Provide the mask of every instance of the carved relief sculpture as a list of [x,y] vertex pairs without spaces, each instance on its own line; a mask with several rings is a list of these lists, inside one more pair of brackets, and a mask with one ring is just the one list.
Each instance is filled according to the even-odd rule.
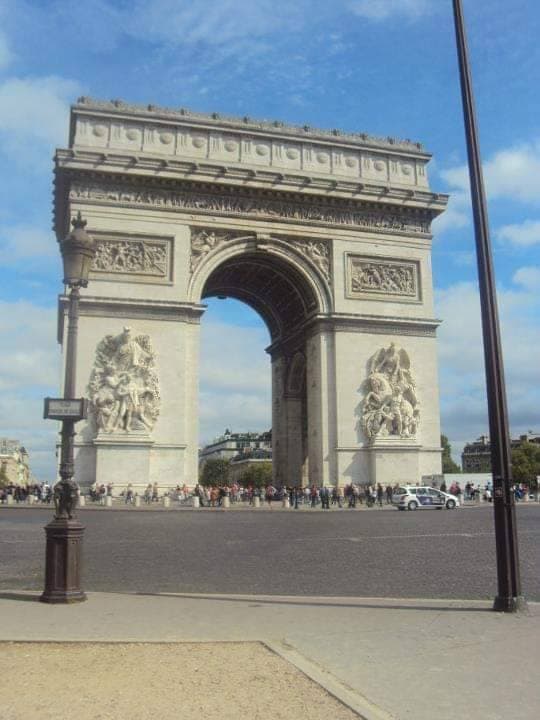
[[202,260],[209,252],[223,243],[230,240],[234,237],[231,233],[225,231],[198,229],[192,229],[191,240],[191,261],[190,268],[192,273]]
[[296,239],[292,241],[295,246],[309,257],[314,263],[328,282],[331,283],[330,270],[330,255],[328,242],[323,240],[302,240]]
[[72,182],[69,197],[74,200],[98,200],[102,203],[131,207],[145,206],[182,211],[194,210],[200,213],[213,214],[217,213],[236,216],[256,217],[269,220],[281,218],[304,223],[312,222],[336,225],[356,226],[376,231],[407,233],[422,235],[430,234],[430,220],[425,212],[408,209],[391,212],[387,210],[373,209],[359,210],[347,207],[324,206],[320,203],[286,201],[270,199],[260,196],[244,196],[234,189],[230,189],[230,194],[205,193],[200,190],[193,192],[179,192],[162,189],[146,188],[134,189],[101,181],[97,183],[84,183]]
[[414,261],[400,261],[384,260],[367,257],[355,256],[349,256],[349,291],[350,295],[375,296],[395,296],[401,299],[420,300],[420,295],[418,263]]
[[92,272],[98,275],[114,274],[135,275],[164,280],[168,280],[170,275],[170,244],[169,240],[145,239],[99,238],[99,235],[96,239],[97,250],[92,266]]
[[88,387],[91,412],[99,433],[136,432],[149,433],[153,428],[159,414],[160,397],[158,378],[154,368],[155,362],[155,355],[148,335],[133,336],[130,327],[125,327],[122,333],[116,336],[108,335],[97,345],[95,362]]
[[364,432],[371,441],[384,437],[405,438],[414,438],[417,433],[420,415],[420,409],[413,377],[411,372],[408,354],[391,343],[390,347],[381,349],[369,360],[368,377],[365,383],[366,394],[362,404],[362,412],[361,425]]

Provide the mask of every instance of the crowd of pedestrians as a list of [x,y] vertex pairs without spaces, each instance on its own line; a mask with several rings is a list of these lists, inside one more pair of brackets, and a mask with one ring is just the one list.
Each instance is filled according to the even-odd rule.
[[28,502],[44,503],[51,504],[53,496],[53,491],[50,485],[46,483],[39,483],[24,485],[10,483],[0,488],[0,502],[4,504],[8,502],[8,496],[11,497],[13,502],[17,503]]
[[[141,494],[135,491],[132,482],[119,494],[125,505],[144,503],[150,505],[165,497],[180,504],[191,503],[193,497],[197,497],[201,507],[222,507],[226,497],[230,503],[252,506],[257,503],[265,503],[271,508],[274,502],[286,499],[292,508],[306,507],[323,509],[338,508],[353,508],[364,505],[368,508],[391,505],[393,496],[401,485],[361,485],[353,483],[337,487],[311,485],[275,487],[271,484],[261,488],[250,485],[245,487],[238,483],[218,485],[205,487],[197,483],[192,490],[185,484],[161,493],[157,483],[149,483]],[[25,486],[12,483],[0,488],[0,503],[52,503],[53,489],[47,482]],[[443,480],[439,489],[456,497],[461,504],[465,501],[492,501],[493,495],[490,482],[483,488],[470,482],[466,483],[463,489],[457,480],[448,487]],[[95,503],[104,505],[115,496],[113,483],[96,485],[89,490],[88,498]],[[514,484],[513,491],[516,502],[528,498],[529,488],[521,484]]]

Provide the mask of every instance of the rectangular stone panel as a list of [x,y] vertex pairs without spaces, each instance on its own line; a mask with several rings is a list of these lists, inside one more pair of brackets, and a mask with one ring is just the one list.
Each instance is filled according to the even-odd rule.
[[347,254],[347,296],[357,298],[381,299],[386,301],[407,302],[421,302],[421,283],[419,262],[414,260],[390,259],[379,256],[371,256]]
[[97,247],[96,257],[93,262],[90,274],[91,280],[99,280],[150,283],[172,283],[172,261],[173,243],[172,238],[125,234],[114,234],[93,232]]

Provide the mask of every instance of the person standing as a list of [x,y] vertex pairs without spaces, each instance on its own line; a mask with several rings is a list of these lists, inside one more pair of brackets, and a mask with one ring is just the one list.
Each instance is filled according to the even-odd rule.
[[382,508],[383,504],[383,498],[384,492],[381,483],[378,483],[377,486],[376,491],[376,495],[377,501],[380,507]]
[[321,507],[323,510],[326,509],[330,509],[329,501],[330,497],[330,492],[328,487],[323,485],[323,486],[320,491]]

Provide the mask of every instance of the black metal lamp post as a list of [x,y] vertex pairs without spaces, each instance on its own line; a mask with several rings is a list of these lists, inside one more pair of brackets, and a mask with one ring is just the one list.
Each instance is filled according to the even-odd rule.
[[86,223],[79,212],[76,218],[72,221],[73,229],[60,245],[64,268],[64,284],[70,287],[64,390],[64,400],[45,399],[45,418],[62,419],[61,441],[60,480],[56,485],[54,491],[55,517],[45,528],[46,536],[46,560],[45,589],[39,600],[49,603],[71,603],[83,601],[87,598],[80,586],[82,543],[84,528],[75,515],[75,510],[78,499],[78,487],[74,479],[74,447],[75,423],[86,415],[86,401],[75,398],[77,341],[80,287],[87,287],[89,271],[96,252],[95,242],[85,231]]
[[461,0],[453,0],[453,6],[467,146],[476,243],[484,350],[493,480],[493,492],[498,588],[494,603],[494,611],[514,612],[526,606],[521,589],[514,495],[512,491],[512,477],[508,419],[495,280],[489,234],[488,218],[480,154],[475,108]]

